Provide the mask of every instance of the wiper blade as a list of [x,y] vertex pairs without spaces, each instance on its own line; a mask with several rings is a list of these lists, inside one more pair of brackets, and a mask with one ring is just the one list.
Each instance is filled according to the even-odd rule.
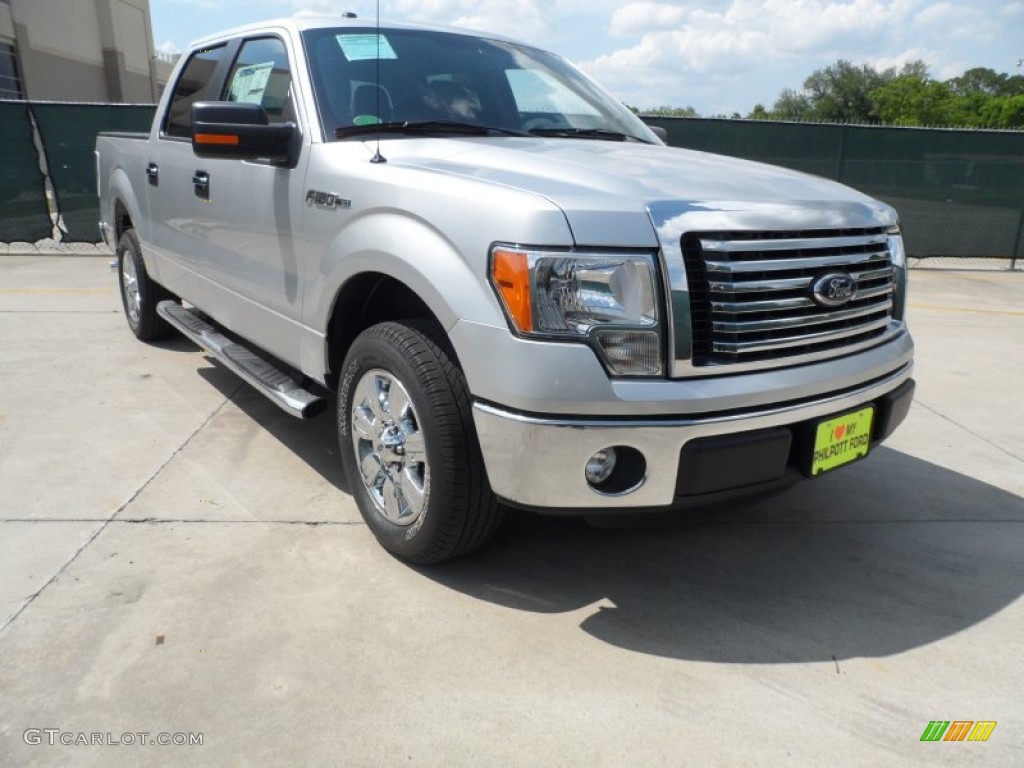
[[520,131],[477,124],[454,121],[434,120],[430,121],[395,121],[364,125],[343,126],[336,129],[335,134],[337,138],[365,135],[396,133],[408,135],[419,135],[453,133],[467,135],[485,136],[494,133],[521,136],[529,135]]
[[536,128],[528,130],[530,134],[540,136],[583,138],[613,141],[625,141],[629,140],[650,143],[638,137],[612,130],[596,128],[552,127],[550,128]]

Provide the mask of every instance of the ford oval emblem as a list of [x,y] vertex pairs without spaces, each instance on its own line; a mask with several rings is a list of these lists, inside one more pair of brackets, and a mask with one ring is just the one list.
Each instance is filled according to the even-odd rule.
[[811,283],[811,288],[813,299],[820,306],[833,308],[843,306],[855,298],[857,291],[857,280],[852,276],[846,273],[835,272],[826,274],[819,277]]

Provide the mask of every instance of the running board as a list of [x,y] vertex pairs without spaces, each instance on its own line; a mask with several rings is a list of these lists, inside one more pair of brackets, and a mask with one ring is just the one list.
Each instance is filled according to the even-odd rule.
[[162,301],[157,306],[157,312],[164,319],[201,348],[203,352],[213,357],[235,373],[289,414],[304,419],[312,418],[327,409],[326,400],[303,388],[300,382],[255,354],[249,349],[223,335],[192,310],[188,309],[173,301]]

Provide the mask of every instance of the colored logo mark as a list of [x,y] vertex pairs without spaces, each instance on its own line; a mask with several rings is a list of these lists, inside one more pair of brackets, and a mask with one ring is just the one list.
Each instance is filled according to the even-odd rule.
[[998,721],[930,721],[919,741],[988,741]]

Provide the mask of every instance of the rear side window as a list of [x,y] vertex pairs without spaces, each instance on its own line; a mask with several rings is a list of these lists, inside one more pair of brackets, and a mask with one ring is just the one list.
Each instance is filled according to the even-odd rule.
[[284,122],[295,119],[291,101],[291,73],[285,44],[277,37],[249,39],[242,46],[229,74],[221,99],[226,101],[257,104],[263,107],[271,123]]
[[183,70],[172,95],[164,129],[166,136],[189,137],[191,127],[191,108],[194,102],[201,100],[208,84],[212,78],[217,66],[223,55],[226,46],[220,45],[193,53]]

